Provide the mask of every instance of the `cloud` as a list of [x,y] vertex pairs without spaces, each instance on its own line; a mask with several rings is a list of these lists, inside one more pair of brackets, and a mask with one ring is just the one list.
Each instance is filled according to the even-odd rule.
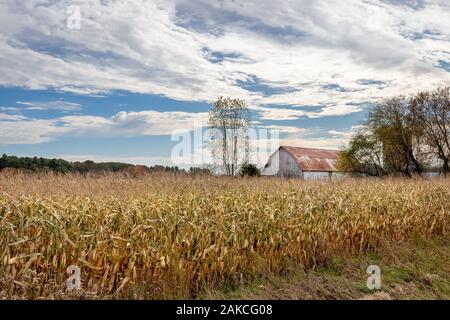
[[196,126],[200,126],[206,123],[207,113],[169,112],[161,112],[149,110],[138,112],[128,112],[122,111],[111,117],[107,117],[83,115],[72,115],[48,119],[39,119],[16,115],[0,114],[0,144],[35,144],[47,142],[69,135],[73,137],[127,137],[153,135],[170,135],[176,132],[193,130]]
[[250,109],[258,113],[260,119],[265,120],[294,120],[307,115],[307,114],[304,110],[300,110],[283,108],[273,108],[265,107],[251,106]]
[[261,127],[270,130],[276,130],[280,132],[280,133],[295,134],[302,134],[311,133],[311,129],[301,128],[293,126],[272,125],[271,125],[266,125],[268,126],[263,126]]
[[[26,119],[26,117],[19,115],[4,114],[0,113],[0,121],[15,121],[22,120]],[[3,110],[1,107],[0,110]],[[8,108],[3,108],[6,109]]]
[[[269,107],[275,105],[293,106],[304,105],[322,106],[323,110],[311,116],[343,115],[356,112],[358,104],[401,93],[405,94],[450,83],[449,75],[442,62],[450,61],[450,4],[446,0],[424,1],[377,0],[321,1],[306,0],[279,2],[266,0],[256,1],[189,1],[183,0],[161,1],[128,0],[118,1],[96,1],[80,0],[75,3],[80,6],[82,18],[80,31],[66,28],[67,8],[74,1],[30,1],[22,2],[8,0],[0,2],[0,85],[40,89],[48,88],[83,94],[99,95],[118,90],[161,95],[183,101],[211,101],[221,94],[244,98],[249,104]],[[263,119],[272,120],[297,118],[306,114],[303,110],[280,109],[261,112]]]
[[[275,139],[270,133],[268,136],[257,136],[252,143],[250,158],[251,162],[256,164],[260,167],[264,165],[271,154],[281,145],[301,146],[314,148],[339,149],[346,144],[351,137],[360,127],[355,125],[347,130],[330,130],[327,132],[328,138],[318,138],[313,136],[321,133],[321,130],[316,128],[310,129],[301,128],[290,126],[271,125],[259,127],[270,130],[277,130],[286,135],[285,137],[279,140]],[[187,169],[191,166],[202,166],[211,164],[212,161],[207,143],[203,142],[197,145],[187,144],[192,148],[188,152],[188,156],[181,156],[175,153],[168,157],[141,156],[127,155],[71,154],[56,154],[51,156],[64,159],[70,161],[79,161],[92,160],[98,162],[104,162],[113,161],[137,164],[153,165],[158,164],[171,166],[176,165]]]
[[318,118],[326,116],[340,116],[358,112],[362,111],[363,109],[361,105],[333,105],[322,108],[319,112],[312,112],[308,114],[310,118]]
[[[278,107],[266,107],[250,106],[250,109],[257,113],[260,119],[265,120],[272,120],[276,121],[285,120],[295,120],[301,118],[318,118],[330,116],[342,116],[363,111],[363,105],[346,104],[348,105],[328,105],[323,107],[319,106],[302,106],[302,109],[298,109],[292,107],[288,108]],[[320,109],[317,111],[310,111],[311,107],[314,107],[314,109]]]
[[358,125],[350,127],[346,130],[326,130],[319,128],[308,128],[308,129],[285,126],[269,126],[279,131],[287,134],[285,137],[281,138],[279,144],[289,146],[298,146],[323,149],[339,149],[346,145],[351,138],[361,127]]
[[81,105],[77,103],[69,102],[60,100],[60,101],[37,102],[20,101],[16,101],[16,104],[22,105],[25,107],[20,107],[14,109],[16,110],[59,110],[68,112],[69,111],[77,111],[81,109]]
[[53,137],[62,135],[69,132],[68,128],[57,126],[54,120],[31,119],[21,116],[16,117],[11,115],[0,114],[0,145],[5,144],[35,144],[52,141]]
[[344,139],[348,141],[349,140],[360,130],[364,127],[361,125],[354,125],[356,126],[352,126],[350,129],[346,130],[329,130],[328,133],[331,137],[338,139]]

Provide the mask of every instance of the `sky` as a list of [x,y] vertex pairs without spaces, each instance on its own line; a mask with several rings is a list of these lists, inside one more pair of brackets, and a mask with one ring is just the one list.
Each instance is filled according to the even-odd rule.
[[[450,2],[446,0],[305,0],[289,1],[133,0],[32,0],[24,1],[0,0],[0,153],[22,156],[38,156],[71,160],[117,161],[149,165],[159,164],[189,166],[189,161],[180,162],[174,153],[182,135],[191,134],[194,128],[205,126],[212,103],[221,95],[243,99],[251,110],[254,130],[278,130],[281,145],[336,149],[343,147],[358,128],[372,104],[380,99],[400,94],[406,95],[450,84]],[[258,161],[265,162],[266,153]]]

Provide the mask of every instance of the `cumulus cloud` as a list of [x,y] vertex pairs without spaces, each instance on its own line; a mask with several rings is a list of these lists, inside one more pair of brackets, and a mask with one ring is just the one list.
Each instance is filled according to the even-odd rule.
[[[344,115],[358,110],[357,104],[400,93],[408,93],[449,83],[450,76],[441,63],[450,60],[450,4],[444,0],[402,1],[385,0],[313,1],[306,0],[277,2],[267,0],[255,1],[191,1],[181,0],[159,1],[130,0],[116,1],[21,1],[5,0],[0,3],[0,85],[17,86],[35,89],[50,88],[84,94],[104,94],[116,90],[162,95],[184,101],[209,101],[223,94],[240,97],[257,106],[283,105],[290,106],[311,105],[322,106],[323,110],[311,116]],[[262,112],[263,119],[277,120],[297,118],[305,115],[303,110],[281,109]],[[67,7],[74,4],[81,7],[81,30],[71,30],[66,27]],[[254,83],[248,84],[248,79],[254,79]]]
[[[32,89],[48,89],[85,95],[106,95],[117,90],[160,95],[177,100],[210,102],[221,94],[245,99],[262,127],[262,122],[349,115],[361,111],[364,105],[384,97],[450,84],[448,65],[450,58],[450,3],[446,0],[340,0],[316,1],[304,0],[279,2],[268,0],[251,1],[125,0],[117,1],[63,0],[59,1],[41,0],[20,1],[4,0],[0,4],[0,86],[14,86]],[[32,144],[48,142],[65,137],[103,137],[157,135],[170,135],[175,131],[185,131],[206,123],[207,113],[146,111],[136,112],[120,112],[111,117],[103,117],[86,114],[61,116],[51,119],[38,119],[19,114],[24,110],[56,110],[73,113],[82,109],[78,103],[59,101],[17,101],[15,106],[0,106],[0,144]],[[279,144],[319,148],[337,149],[346,144],[358,127],[342,130],[304,129],[291,126],[269,125],[268,129],[279,131],[284,134]],[[60,155],[71,160],[115,160],[134,163],[173,163],[173,159],[145,157],[105,157],[93,155]],[[82,19],[80,29],[67,29],[67,7],[79,4]]]
[[15,117],[10,115],[0,114],[0,144],[35,144],[52,141],[54,136],[60,136],[70,131],[67,128],[58,126],[54,120],[30,119],[26,117],[22,116]]
[[42,119],[30,118],[19,115],[0,114],[0,144],[34,144],[52,141],[56,139],[69,135],[73,137],[102,137],[160,135],[170,135],[177,131],[188,131],[192,130],[197,126],[204,124],[208,113],[168,112],[161,112],[149,110],[138,112],[126,112],[122,111],[111,117],[107,117],[83,115],[72,115],[48,119]]

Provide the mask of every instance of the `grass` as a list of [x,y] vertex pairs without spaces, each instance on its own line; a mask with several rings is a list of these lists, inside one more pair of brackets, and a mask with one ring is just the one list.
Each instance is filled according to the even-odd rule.
[[[78,175],[35,175],[0,173],[0,296],[7,298],[133,298],[156,299],[199,298],[213,292],[231,292],[265,279],[287,279],[302,270],[313,277],[323,277],[329,291],[324,297],[339,297],[340,280],[350,261],[377,254],[378,249],[419,238],[427,241],[448,236],[450,201],[450,179],[422,180],[418,179],[346,180],[335,182],[309,182],[266,178],[246,179],[215,177],[193,177],[181,175],[152,175],[134,178],[116,174],[83,177]],[[415,254],[412,261],[397,269],[396,264],[386,265],[386,279],[395,278],[406,283],[420,271],[413,274]],[[82,290],[70,293],[66,291],[67,267],[74,264],[82,268]],[[449,285],[430,273],[431,283],[436,282],[438,292],[445,292]]]
[[[246,284],[230,290],[209,290],[200,297],[204,299],[312,299],[450,299],[450,237],[438,237],[433,239],[414,239],[393,245],[382,246],[374,252],[355,257],[348,257],[336,256],[331,264],[312,270],[296,270],[285,276],[269,275],[251,283]],[[366,281],[368,276],[365,272],[367,266],[374,264],[380,266],[381,272],[382,285],[380,290],[371,290],[367,288]]]

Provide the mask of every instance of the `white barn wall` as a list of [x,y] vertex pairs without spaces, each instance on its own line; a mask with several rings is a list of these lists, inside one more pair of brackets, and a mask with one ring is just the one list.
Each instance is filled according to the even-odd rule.
[[329,177],[329,176],[328,172],[315,172],[309,171],[311,172],[304,172],[303,174],[303,178],[306,180],[323,179],[328,179]]
[[304,171],[303,173],[303,177],[305,180],[309,180],[320,179],[318,180],[327,179],[335,179],[344,178],[346,175],[346,173],[340,172],[331,172],[313,171]]
[[279,149],[273,153],[269,158],[264,168],[262,169],[261,174],[261,175],[266,176],[274,176],[278,175],[279,161],[279,152],[280,150]]
[[297,162],[292,157],[289,153],[282,149],[278,149],[269,159],[267,163],[268,165],[263,169],[261,174],[267,176],[295,177],[303,177],[303,173],[299,168]]

